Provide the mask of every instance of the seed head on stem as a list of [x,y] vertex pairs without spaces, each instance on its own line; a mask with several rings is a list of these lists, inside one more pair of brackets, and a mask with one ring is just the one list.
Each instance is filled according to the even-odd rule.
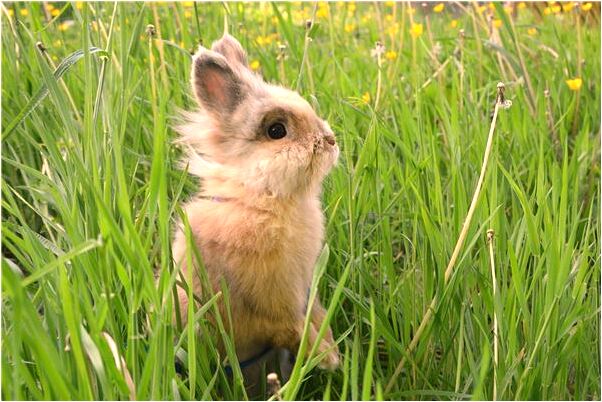
[[44,53],[48,50],[47,49],[43,43],[44,42],[38,41],[36,44],[37,49],[42,53]]
[[153,37],[155,36],[157,32],[155,26],[152,24],[148,24],[146,28],[146,32],[149,37]]
[[273,396],[275,400],[281,401],[282,399],[280,395],[280,393],[281,385],[277,374],[272,372],[273,373],[271,373],[267,375],[267,379],[268,391],[271,398]]

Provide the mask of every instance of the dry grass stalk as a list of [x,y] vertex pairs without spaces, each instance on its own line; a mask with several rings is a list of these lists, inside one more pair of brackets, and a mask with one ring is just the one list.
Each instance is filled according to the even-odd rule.
[[[512,103],[506,100],[504,95],[505,85],[500,82],[497,86],[497,95],[485,151],[480,173],[470,206],[464,221],[463,226],[444,274],[444,286],[448,285],[451,276],[463,245],[467,236],[471,221],[474,214],[481,191],[493,145],[493,137],[498,113],[500,108],[508,108]],[[385,389],[385,393],[389,393],[405,365],[407,355],[411,354],[415,349],[424,331],[430,322],[439,301],[439,294],[436,294],[429,305],[421,323],[408,346],[404,355],[396,368]]]
[[497,314],[495,308],[497,293],[497,283],[496,278],[494,256],[493,247],[494,231],[490,228],[487,232],[487,240],[489,248],[490,263],[492,278],[493,300],[493,329],[494,343],[493,347],[494,351],[494,370],[493,393],[493,400],[497,401],[497,372],[499,357],[499,352],[498,325]]
[[562,156],[562,150],[560,144],[560,140],[558,132],[555,125],[552,107],[550,99],[550,92],[547,88],[544,92],[546,107],[546,119],[550,133],[553,147],[557,160],[561,162]]
[[126,363],[124,357],[120,355],[116,344],[112,337],[106,332],[101,332],[106,341],[112,354],[115,361],[115,364],[118,369],[123,375],[126,383],[128,387],[130,400],[136,400],[136,388],[131,375],[129,371]]

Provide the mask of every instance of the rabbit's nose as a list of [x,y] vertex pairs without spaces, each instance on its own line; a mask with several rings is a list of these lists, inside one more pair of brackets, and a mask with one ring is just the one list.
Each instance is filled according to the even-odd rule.
[[324,135],[324,139],[329,145],[333,146],[337,143],[336,142],[334,135],[331,133],[327,133]]

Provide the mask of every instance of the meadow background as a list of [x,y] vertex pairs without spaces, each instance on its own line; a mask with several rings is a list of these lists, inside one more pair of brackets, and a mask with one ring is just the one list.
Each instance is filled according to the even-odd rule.
[[[212,339],[203,335],[217,298],[202,301],[194,325],[181,329],[171,324],[174,280],[169,240],[182,203],[199,185],[178,166],[180,151],[172,142],[179,112],[197,107],[188,86],[191,55],[200,41],[207,46],[227,28],[247,48],[251,67],[267,79],[299,90],[327,118],[337,135],[342,154],[338,166],[325,182],[323,202],[327,218],[327,242],[318,286],[342,354],[342,367],[332,374],[310,369],[316,360],[301,360],[293,379],[281,391],[286,399],[600,399],[600,6],[592,3],[278,3],[113,3],[5,2],[2,6],[2,399],[245,399],[237,369],[230,381],[222,367],[232,356],[219,356]],[[443,275],[464,221],[480,170],[499,81],[514,105],[498,115],[492,158],[468,236],[449,283]],[[435,295],[438,299],[433,318],[410,353],[405,352]],[[497,290],[494,298],[487,230],[495,231],[492,248]],[[499,323],[498,358],[494,357],[493,315]],[[392,375],[404,355],[407,360],[398,377]]]

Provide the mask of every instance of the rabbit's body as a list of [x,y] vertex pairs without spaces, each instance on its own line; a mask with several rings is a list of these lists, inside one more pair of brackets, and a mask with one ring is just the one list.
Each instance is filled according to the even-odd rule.
[[[304,319],[308,291],[311,281],[313,267],[322,245],[322,226],[322,214],[318,200],[306,197],[298,200],[292,200],[278,208],[272,204],[270,210],[262,210],[246,204],[246,200],[199,199],[187,205],[186,210],[190,225],[202,255],[204,266],[215,290],[219,290],[222,277],[227,282],[231,298],[230,305],[235,334],[242,334],[236,340],[237,352],[241,361],[250,358],[271,342],[276,346],[290,347],[292,345],[275,345],[272,333],[289,333]],[[180,247],[174,250],[176,261],[185,259],[185,240],[181,231],[175,243]],[[180,289],[181,308],[187,308],[187,297],[184,289]]]
[[[324,220],[319,199],[322,180],[337,160],[338,148],[328,124],[317,116],[309,104],[297,94],[284,88],[266,84],[248,69],[244,52],[236,40],[227,34],[209,50],[202,48],[193,61],[193,88],[202,108],[198,113],[188,114],[188,123],[180,127],[181,143],[187,146],[189,171],[202,178],[202,193],[184,207],[194,239],[201,254],[208,278],[215,292],[224,280],[230,295],[230,312],[237,355],[240,361],[254,357],[267,347],[281,347],[296,352],[303,330],[309,289],[316,260],[322,248]],[[318,352],[328,352],[321,366],[334,369],[338,363],[338,352],[330,330],[319,345]],[[181,229],[176,235],[173,247],[174,258],[188,278],[186,239]],[[314,341],[324,317],[324,310],[317,300],[311,312],[310,342]],[[189,301],[185,290],[179,287],[180,311],[185,312]],[[192,285],[195,294],[201,294],[200,283],[195,272]],[[224,305],[220,304],[223,317],[227,317]]]

